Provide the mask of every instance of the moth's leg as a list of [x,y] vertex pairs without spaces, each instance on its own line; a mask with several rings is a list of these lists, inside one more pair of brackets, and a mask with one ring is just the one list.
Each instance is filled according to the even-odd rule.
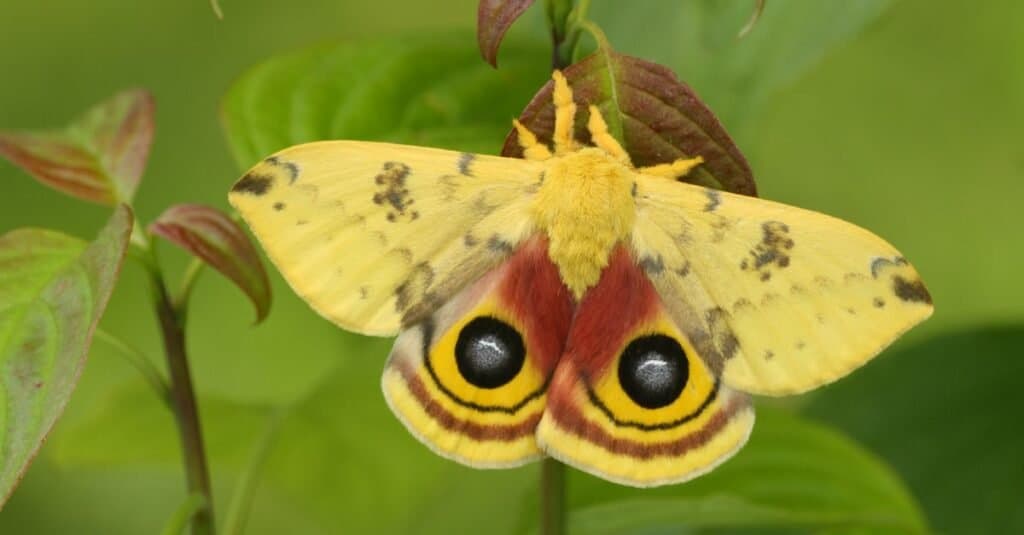
[[696,157],[687,159],[678,159],[673,162],[640,168],[639,172],[643,174],[657,176],[675,180],[686,175],[696,166],[704,162],[703,157],[697,156]]
[[545,160],[551,158],[552,154],[548,148],[537,140],[536,136],[519,121],[514,118],[513,123],[518,135],[518,141],[523,150],[524,158],[528,160]]
[[555,122],[553,136],[555,155],[562,155],[573,151],[577,148],[573,138],[574,128],[574,119],[576,111],[576,106],[573,100],[573,95],[565,77],[560,71],[556,70],[552,76],[554,81],[553,100],[555,108]]
[[587,125],[594,143],[598,147],[602,149],[626,165],[632,166],[629,155],[612,135],[608,131],[607,124],[597,106],[592,105],[589,107],[590,117]]

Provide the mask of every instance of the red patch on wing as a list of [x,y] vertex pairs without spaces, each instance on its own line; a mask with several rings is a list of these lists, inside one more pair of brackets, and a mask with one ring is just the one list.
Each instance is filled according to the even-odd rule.
[[507,270],[500,284],[499,293],[502,302],[511,309],[512,314],[521,322],[527,337],[526,342],[536,359],[536,365],[547,373],[554,368],[561,356],[573,316],[574,303],[569,291],[562,281],[557,268],[548,256],[548,240],[541,237],[528,241],[508,262]]
[[609,265],[605,269],[596,285],[585,294],[579,306],[569,334],[564,358],[571,361],[586,375],[593,376],[600,374],[614,359],[617,351],[623,344],[626,337],[632,334],[637,324],[650,319],[658,313],[659,307],[657,294],[652,284],[637,266],[625,248],[620,245],[611,253]]

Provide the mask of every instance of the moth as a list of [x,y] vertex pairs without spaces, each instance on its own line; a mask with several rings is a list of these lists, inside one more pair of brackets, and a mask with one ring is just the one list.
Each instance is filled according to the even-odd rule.
[[553,73],[556,115],[551,148],[515,120],[524,160],[394,144],[351,141],[314,142],[285,149],[257,164],[234,185],[229,196],[292,288],[320,314],[345,329],[369,335],[397,337],[381,379],[386,402],[411,433],[438,454],[477,468],[515,467],[546,455],[613,482],[642,487],[680,482],[704,474],[735,453],[746,442],[755,420],[750,394],[779,395],[803,392],[846,376],[932,312],[932,299],[914,268],[887,242],[856,225],[807,210],[676,181],[702,162],[700,157],[639,169],[609,131],[599,109],[590,105],[588,126],[594,146],[582,146],[572,137],[576,105],[565,77]]

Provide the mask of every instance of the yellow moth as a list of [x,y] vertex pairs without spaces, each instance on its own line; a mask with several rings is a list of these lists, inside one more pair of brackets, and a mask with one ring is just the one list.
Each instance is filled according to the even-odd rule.
[[893,246],[860,227],[822,214],[774,202],[707,189],[674,180],[702,163],[700,157],[637,169],[593,106],[588,125],[595,146],[580,146],[572,137],[576,106],[565,78],[555,71],[553,148],[540,144],[531,132],[516,122],[525,160],[382,143],[329,140],[290,147],[260,162],[237,182],[229,195],[287,281],[317,312],[345,329],[371,335],[398,336],[381,381],[387,402],[410,431],[438,454],[475,467],[513,467],[549,455],[587,472],[627,485],[651,486],[684,481],[706,472],[740,449],[755,422],[749,394],[781,395],[799,393],[836,380],[866,362],[932,311],[931,299],[916,271]]

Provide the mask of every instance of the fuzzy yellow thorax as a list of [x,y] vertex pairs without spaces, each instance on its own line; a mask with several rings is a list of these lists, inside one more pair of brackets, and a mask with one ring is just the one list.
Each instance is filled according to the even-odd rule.
[[558,268],[563,281],[578,299],[591,287],[597,283],[615,245],[626,238],[631,230],[635,219],[635,208],[632,194],[634,170],[600,148],[586,148],[568,154],[549,159],[543,182],[531,208],[535,224],[549,239],[549,256]]
[[650,167],[634,168],[627,152],[609,131],[608,126],[596,105],[589,106],[588,129],[595,147],[582,148],[573,138],[576,107],[571,90],[562,72],[553,71],[553,102],[555,106],[555,122],[552,138],[555,153],[539,142],[536,136],[517,120],[513,121],[525,159],[545,162],[544,178],[531,209],[534,223],[549,239],[548,255],[558,268],[562,280],[579,301],[590,287],[596,285],[614,247],[629,236],[636,217],[633,194],[634,178],[637,173],[675,179],[684,175],[703,161],[699,156]]

